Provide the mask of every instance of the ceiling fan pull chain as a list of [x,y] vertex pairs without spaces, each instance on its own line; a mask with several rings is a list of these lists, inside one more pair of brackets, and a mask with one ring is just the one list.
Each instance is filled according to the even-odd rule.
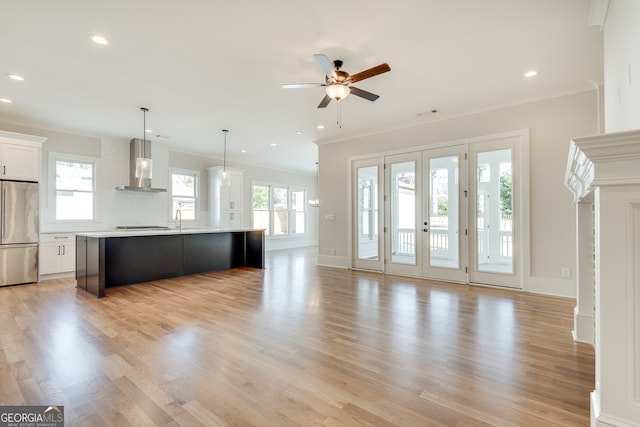
[[337,102],[337,124],[339,127],[340,128],[342,127],[341,118],[341,103],[339,99]]

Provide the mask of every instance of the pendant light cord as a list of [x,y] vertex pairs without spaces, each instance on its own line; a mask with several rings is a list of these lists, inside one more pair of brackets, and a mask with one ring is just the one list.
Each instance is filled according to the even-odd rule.
[[223,160],[223,172],[226,172],[226,161],[227,141],[227,133],[230,131],[226,129],[222,129],[222,130],[224,134],[224,141]]
[[149,109],[145,107],[140,107],[143,112],[143,135],[141,147],[140,149],[141,153],[140,157],[142,158],[146,158],[145,151],[146,153],[146,139],[145,135],[146,131],[146,113]]

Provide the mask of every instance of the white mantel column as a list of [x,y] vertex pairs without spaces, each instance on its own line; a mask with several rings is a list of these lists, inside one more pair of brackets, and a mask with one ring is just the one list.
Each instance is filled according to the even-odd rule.
[[[578,204],[578,220],[582,222],[586,216],[586,208],[580,203],[589,204],[588,198],[593,197],[594,207],[595,235],[588,225],[578,223],[578,232],[595,236],[595,292],[594,307],[595,317],[594,337],[596,378],[595,389],[591,396],[591,426],[640,426],[640,130],[576,139],[571,142],[565,184],[574,192],[574,199]],[[584,258],[579,255],[578,263]],[[590,237],[583,236],[586,242]]]

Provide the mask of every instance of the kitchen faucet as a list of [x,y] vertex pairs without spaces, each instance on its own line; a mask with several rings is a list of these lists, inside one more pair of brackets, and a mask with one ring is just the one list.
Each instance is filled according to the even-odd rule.
[[181,233],[182,229],[182,220],[181,209],[176,209],[175,218],[176,221],[180,221],[178,222],[179,226],[179,230]]

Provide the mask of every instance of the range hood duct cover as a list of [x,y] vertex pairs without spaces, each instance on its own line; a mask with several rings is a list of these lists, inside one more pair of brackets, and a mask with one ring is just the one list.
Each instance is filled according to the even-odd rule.
[[130,145],[130,160],[129,164],[130,180],[130,186],[124,186],[116,187],[116,190],[153,193],[166,192],[166,189],[151,187],[151,179],[145,178],[136,178],[135,172],[136,166],[136,159],[139,158],[142,152],[142,157],[151,158],[151,141],[147,140],[145,141],[136,138],[131,140]]

